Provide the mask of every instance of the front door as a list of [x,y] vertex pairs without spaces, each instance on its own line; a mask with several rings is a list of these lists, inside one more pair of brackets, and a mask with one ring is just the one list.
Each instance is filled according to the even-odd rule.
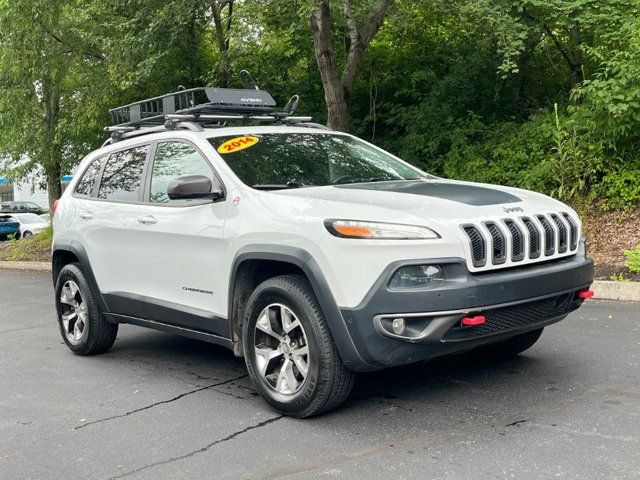
[[167,195],[167,187],[172,180],[187,175],[204,175],[210,178],[214,186],[222,186],[212,166],[202,153],[192,144],[182,140],[157,142],[146,186],[144,211],[136,228],[137,240],[146,249],[137,261],[143,294],[152,319],[228,337],[229,333],[226,318],[226,297],[228,293],[225,276],[221,270],[224,248],[223,231],[227,203],[223,200],[215,202],[209,200],[170,200]]

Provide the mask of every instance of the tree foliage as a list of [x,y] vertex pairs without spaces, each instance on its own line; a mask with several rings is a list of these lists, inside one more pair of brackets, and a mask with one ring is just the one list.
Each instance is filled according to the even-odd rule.
[[[435,174],[531,188],[568,200],[587,199],[608,207],[633,207],[640,199],[640,6],[636,0],[406,0],[398,3],[379,0],[127,0],[98,1],[43,0],[0,0],[0,155],[12,159],[7,164],[15,178],[40,171],[53,189],[57,178],[103,140],[107,108],[173,90],[178,86],[221,85],[238,86],[237,71],[249,69],[262,87],[271,91],[282,106],[294,92],[302,96],[300,112],[312,114],[316,119],[363,136]],[[331,65],[318,65],[319,53],[332,51]],[[335,117],[334,101],[343,102],[344,111]]]

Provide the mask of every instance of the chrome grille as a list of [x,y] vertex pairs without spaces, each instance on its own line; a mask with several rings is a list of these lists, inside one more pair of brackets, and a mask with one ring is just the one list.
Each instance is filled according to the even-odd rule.
[[529,217],[509,218],[486,222],[477,225],[471,224],[461,225],[468,239],[473,266],[477,268],[503,265],[509,260],[509,264],[530,263],[534,260],[540,261],[547,260],[551,257],[574,253],[577,249],[580,234],[578,222],[566,212],[543,214]]

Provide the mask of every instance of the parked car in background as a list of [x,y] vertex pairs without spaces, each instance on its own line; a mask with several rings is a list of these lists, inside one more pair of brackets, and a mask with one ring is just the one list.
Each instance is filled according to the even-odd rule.
[[50,224],[51,222],[51,215],[48,213],[40,215],[39,215],[44,221]]
[[3,202],[0,206],[0,213],[32,213],[37,215],[46,214],[48,210],[33,202],[23,201],[11,201],[9,202]]
[[16,213],[18,214],[13,214],[11,218],[14,218],[19,224],[19,232],[16,236],[16,238],[29,238],[40,232],[50,225],[50,224],[38,215],[31,213]]
[[0,240],[7,240],[8,236],[18,234],[20,226],[18,222],[11,215],[7,214],[0,214]]

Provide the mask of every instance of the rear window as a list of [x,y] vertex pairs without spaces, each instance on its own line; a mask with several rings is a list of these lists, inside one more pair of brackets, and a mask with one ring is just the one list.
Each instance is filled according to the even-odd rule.
[[96,183],[98,176],[106,158],[106,155],[93,161],[85,171],[81,179],[76,186],[75,193],[84,196],[90,196]]
[[97,198],[119,201],[137,201],[141,200],[142,173],[144,168],[148,150],[148,146],[146,145],[114,153],[110,155],[104,168]]
[[311,133],[271,133],[269,134],[253,134],[242,136],[228,136],[209,138],[210,142],[230,167],[244,183],[255,188],[283,188],[300,186],[337,185],[351,183],[388,180],[413,180],[423,178],[421,173],[388,154],[352,137],[342,135]]

